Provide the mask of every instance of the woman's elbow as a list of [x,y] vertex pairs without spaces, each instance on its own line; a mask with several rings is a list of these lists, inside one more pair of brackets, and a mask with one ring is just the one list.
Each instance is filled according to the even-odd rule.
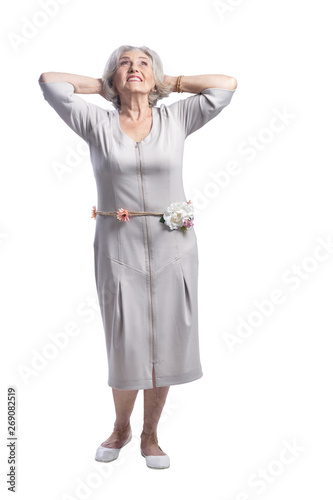
[[230,90],[235,90],[237,87],[237,82],[236,78],[232,77],[230,77],[230,84],[229,82],[230,88],[229,86]]
[[[55,81],[54,77],[54,73],[52,72],[42,72],[40,76],[38,81],[45,83],[47,83],[51,81]],[[52,77],[53,74],[53,79]]]

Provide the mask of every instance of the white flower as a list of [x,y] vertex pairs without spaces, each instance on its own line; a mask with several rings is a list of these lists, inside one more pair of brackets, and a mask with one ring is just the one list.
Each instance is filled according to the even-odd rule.
[[185,219],[189,220],[194,219],[194,208],[192,203],[182,202],[174,202],[167,208],[165,213],[163,214],[164,222],[167,225],[171,228],[171,230],[177,229],[181,229],[184,225],[184,221]]

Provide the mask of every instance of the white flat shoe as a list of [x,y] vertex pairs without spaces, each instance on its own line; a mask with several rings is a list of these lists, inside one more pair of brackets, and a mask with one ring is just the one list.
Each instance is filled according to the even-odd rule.
[[95,457],[95,460],[101,462],[110,462],[117,459],[119,455],[121,449],[127,444],[131,441],[132,437],[132,432],[131,430],[129,436],[127,439],[123,446],[123,447],[119,448],[111,448],[100,445],[97,449]]
[[170,466],[170,459],[168,455],[156,456],[148,456],[141,450],[141,455],[146,458],[146,465],[151,468],[156,469],[160,469],[169,468]]

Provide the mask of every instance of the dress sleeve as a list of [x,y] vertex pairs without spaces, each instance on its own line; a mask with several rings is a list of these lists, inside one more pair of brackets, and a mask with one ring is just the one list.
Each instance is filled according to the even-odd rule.
[[106,118],[108,111],[92,103],[87,102],[77,94],[74,93],[75,88],[71,83],[63,81],[49,82],[42,82],[38,80],[45,99],[70,128],[84,140],[89,143],[95,134],[99,122]]
[[171,105],[171,107],[175,106],[178,120],[185,133],[185,137],[193,133],[219,114],[230,102],[236,89],[232,90],[216,88],[207,88],[198,93],[187,98],[179,100]]

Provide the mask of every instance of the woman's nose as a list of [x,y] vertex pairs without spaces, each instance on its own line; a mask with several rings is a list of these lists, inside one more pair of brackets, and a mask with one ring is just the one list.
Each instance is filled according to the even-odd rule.
[[134,62],[130,61],[130,68],[133,69],[137,69],[137,68],[139,64],[138,62]]

